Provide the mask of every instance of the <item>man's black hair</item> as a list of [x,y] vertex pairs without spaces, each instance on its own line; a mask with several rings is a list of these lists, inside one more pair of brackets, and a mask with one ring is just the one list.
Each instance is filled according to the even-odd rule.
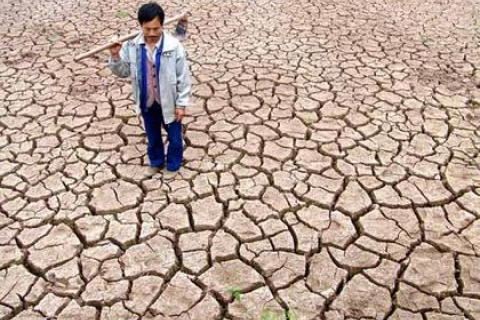
[[142,25],[147,22],[149,22],[153,20],[158,17],[162,26],[163,26],[165,15],[164,11],[161,6],[156,3],[152,2],[143,5],[139,8],[138,13],[138,22]]

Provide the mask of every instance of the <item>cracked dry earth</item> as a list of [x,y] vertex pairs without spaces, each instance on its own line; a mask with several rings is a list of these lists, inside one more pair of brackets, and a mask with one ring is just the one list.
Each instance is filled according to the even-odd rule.
[[170,16],[186,8],[193,13],[186,47],[194,81],[192,106],[187,110],[185,165],[175,181],[163,182],[161,173],[150,172],[145,152],[145,138],[139,119],[134,115],[129,80],[115,78],[108,69],[104,53],[75,64],[72,57],[103,41],[121,29],[123,34],[135,29],[136,2],[2,0],[0,7],[0,320],[146,320],[285,319],[288,310],[298,320],[382,319],[395,320],[480,320],[480,0],[461,0],[209,1],[169,2],[164,5]]

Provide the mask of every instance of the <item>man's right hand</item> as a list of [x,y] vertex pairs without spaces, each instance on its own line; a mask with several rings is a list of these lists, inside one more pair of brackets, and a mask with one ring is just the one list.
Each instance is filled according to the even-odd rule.
[[119,51],[120,53],[121,48],[121,44],[118,39],[119,38],[115,36],[109,41],[113,44],[109,48],[110,53],[113,60],[119,60],[120,58]]

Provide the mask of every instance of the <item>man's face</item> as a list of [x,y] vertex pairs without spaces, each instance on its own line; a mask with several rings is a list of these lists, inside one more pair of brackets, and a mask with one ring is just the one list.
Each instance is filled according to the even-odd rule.
[[144,34],[145,40],[148,44],[154,44],[158,42],[162,33],[162,26],[158,17],[150,21],[143,23],[141,26],[143,34]]

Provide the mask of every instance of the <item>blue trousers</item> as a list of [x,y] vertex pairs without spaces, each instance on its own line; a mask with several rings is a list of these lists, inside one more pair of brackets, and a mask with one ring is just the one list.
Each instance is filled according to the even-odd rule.
[[161,127],[163,126],[167,132],[168,142],[168,147],[166,161],[167,170],[172,171],[177,171],[181,166],[183,158],[183,144],[182,133],[183,131],[181,122],[175,121],[169,124],[164,123],[161,107],[156,101],[151,107],[142,112],[148,145],[147,146],[147,151],[149,158],[151,167],[162,167],[165,163],[165,156],[164,145],[161,133]]

